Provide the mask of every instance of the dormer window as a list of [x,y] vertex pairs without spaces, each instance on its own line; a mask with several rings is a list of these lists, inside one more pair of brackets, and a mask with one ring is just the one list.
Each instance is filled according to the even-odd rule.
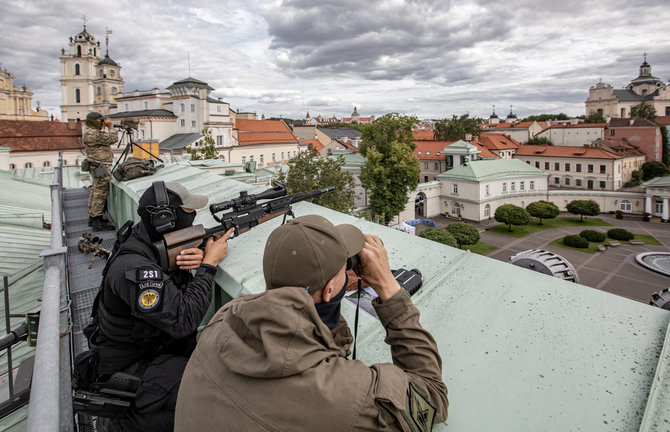
[[430,155],[430,151],[429,151],[425,153],[427,154],[425,155]]
[[420,151],[416,154],[420,155],[423,153]]

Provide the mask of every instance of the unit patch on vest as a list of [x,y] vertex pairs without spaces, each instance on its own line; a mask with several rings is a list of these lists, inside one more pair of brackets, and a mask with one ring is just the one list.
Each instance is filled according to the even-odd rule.
[[161,291],[163,287],[163,282],[153,281],[138,284],[139,292],[137,303],[139,311],[147,312],[155,310],[157,309],[161,302]]
[[428,432],[432,430],[434,418],[436,410],[425,398],[418,389],[417,390],[411,381],[409,385],[407,397],[407,406],[406,410],[403,414],[410,427],[413,432]]
[[162,274],[161,270],[155,269],[138,269],[136,279],[137,281],[152,280],[162,280]]

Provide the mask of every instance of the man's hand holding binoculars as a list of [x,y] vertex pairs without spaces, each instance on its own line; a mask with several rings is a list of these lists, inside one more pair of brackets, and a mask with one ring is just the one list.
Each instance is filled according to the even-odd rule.
[[360,258],[362,271],[361,274],[364,283],[374,289],[382,302],[386,301],[395,295],[401,288],[391,272],[387,252],[380,238],[376,236],[368,234],[364,234],[365,240],[365,244],[362,250],[358,254]]

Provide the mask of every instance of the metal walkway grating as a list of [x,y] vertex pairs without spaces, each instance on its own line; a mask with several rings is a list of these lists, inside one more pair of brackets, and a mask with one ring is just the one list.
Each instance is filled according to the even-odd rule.
[[[92,228],[88,226],[88,213],[87,213],[89,189],[64,189],[63,199],[67,254],[68,279],[70,292],[72,320],[72,342],[75,356],[88,349],[87,342],[82,330],[90,323],[91,308],[101,282],[105,261],[97,257],[91,262],[91,255],[84,254],[78,250],[77,246],[79,239],[85,232],[92,233]],[[103,239],[102,245],[111,251],[116,235],[116,231],[105,231],[92,234]]]

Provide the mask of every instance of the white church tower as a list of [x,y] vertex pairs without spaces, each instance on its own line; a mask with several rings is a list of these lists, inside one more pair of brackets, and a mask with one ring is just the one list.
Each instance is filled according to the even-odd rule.
[[[115,62],[109,57],[108,46],[108,36],[105,57],[101,58],[101,51],[100,42],[96,42],[95,37],[88,32],[84,23],[83,30],[74,37],[70,37],[69,50],[62,49],[60,57],[61,63],[61,118],[64,122],[69,119],[84,120],[87,114],[93,110],[105,115],[110,113],[110,109],[115,103],[115,95],[123,92],[123,81],[120,74],[121,66]],[[108,30],[107,35],[112,32]]]

